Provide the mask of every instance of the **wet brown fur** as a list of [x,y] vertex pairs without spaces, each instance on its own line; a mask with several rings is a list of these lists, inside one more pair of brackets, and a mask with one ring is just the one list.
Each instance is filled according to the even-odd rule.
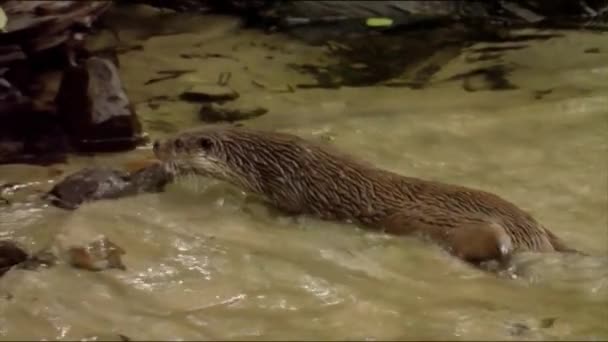
[[576,252],[566,246],[563,241],[540,224],[527,212],[494,194],[465,187],[408,177],[378,168],[337,151],[330,147],[311,142],[293,135],[235,127],[212,127],[181,133],[154,146],[155,154],[176,172],[189,172],[226,181],[263,197],[276,207],[288,213],[310,215],[326,220],[356,222],[370,228],[398,235],[418,235],[431,239],[462,259],[475,263],[491,260],[507,260],[514,251],[524,250],[542,252]]

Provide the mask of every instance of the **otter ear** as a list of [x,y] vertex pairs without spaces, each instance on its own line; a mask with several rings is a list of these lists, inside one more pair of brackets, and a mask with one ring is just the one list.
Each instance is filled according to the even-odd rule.
[[198,143],[199,147],[203,149],[204,150],[208,150],[212,148],[213,146],[213,141],[210,139],[206,137],[201,137],[200,139],[199,137]]

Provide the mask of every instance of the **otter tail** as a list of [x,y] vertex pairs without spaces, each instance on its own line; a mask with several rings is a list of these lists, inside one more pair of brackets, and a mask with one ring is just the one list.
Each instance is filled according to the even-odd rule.
[[582,255],[584,256],[588,256],[588,254],[582,252],[572,248],[568,247],[565,242],[552,232],[543,226],[542,228],[546,233],[548,237],[549,241],[555,250],[555,251],[563,253],[570,253]]

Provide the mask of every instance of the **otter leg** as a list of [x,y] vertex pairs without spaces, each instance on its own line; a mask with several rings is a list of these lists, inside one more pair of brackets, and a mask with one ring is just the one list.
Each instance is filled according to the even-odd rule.
[[499,224],[486,221],[451,217],[441,212],[432,209],[424,210],[402,210],[390,216],[383,222],[382,226],[387,233],[402,235],[415,235],[424,237],[438,244],[455,256],[472,264],[479,265],[487,261],[497,261],[502,266],[507,266],[513,251],[513,245],[511,239],[504,229]]

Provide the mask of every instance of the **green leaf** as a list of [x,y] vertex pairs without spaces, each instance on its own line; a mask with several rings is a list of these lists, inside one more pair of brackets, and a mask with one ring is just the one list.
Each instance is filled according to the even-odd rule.
[[6,27],[8,19],[3,9],[0,6],[0,31],[2,32],[6,32]]
[[367,18],[366,23],[367,26],[372,27],[387,27],[392,26],[393,22],[394,21],[390,18],[380,17],[374,17],[370,18]]

